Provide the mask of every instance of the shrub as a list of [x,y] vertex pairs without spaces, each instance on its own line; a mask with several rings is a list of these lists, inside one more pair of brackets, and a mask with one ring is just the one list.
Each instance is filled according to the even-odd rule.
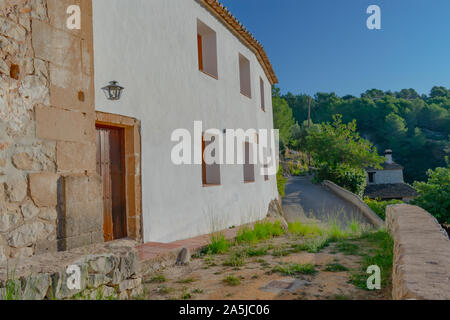
[[404,202],[400,200],[380,201],[382,200],[373,200],[366,197],[365,199],[364,197],[364,201],[381,219],[385,220],[386,207],[389,205],[400,204]]
[[318,167],[317,174],[315,178],[315,182],[321,182],[325,180],[331,181],[353,193],[357,194],[358,196],[362,196],[364,192],[367,182],[366,174],[363,169],[355,168],[343,165],[339,165],[336,167],[332,167],[326,164],[323,164]]
[[418,190],[419,196],[412,203],[421,207],[426,210],[436,218],[441,224],[445,223],[450,224],[450,166],[446,168],[436,168],[434,171],[430,169],[427,173],[428,177],[428,182],[415,182],[414,187]]
[[289,173],[292,176],[299,176],[302,174],[303,168],[301,164],[299,163],[294,163],[294,161],[289,161],[288,165]]

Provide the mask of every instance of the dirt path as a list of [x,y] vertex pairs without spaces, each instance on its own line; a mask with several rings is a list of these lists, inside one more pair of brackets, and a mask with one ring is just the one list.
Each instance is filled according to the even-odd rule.
[[[335,300],[344,299],[389,299],[390,292],[389,288],[379,291],[371,291],[360,289],[349,283],[352,274],[359,269],[362,254],[371,249],[361,239],[353,242],[345,248],[340,248],[335,242],[318,253],[298,252],[295,248],[304,240],[289,235],[285,235],[259,244],[251,247],[254,253],[259,250],[259,256],[237,258],[243,251],[248,250],[249,246],[235,246],[228,254],[220,255],[208,255],[194,258],[188,266],[169,266],[160,273],[148,275],[144,281],[148,295],[148,299],[155,300],[180,299],[221,300],[256,300],[260,299],[279,300],[289,300],[306,299],[310,300],[331,299]],[[307,274],[310,270],[288,274],[283,274],[283,270],[295,265],[302,266],[308,265],[313,266],[315,273]],[[232,260],[234,265],[229,265]]]
[[311,177],[290,177],[286,185],[286,195],[283,201],[283,208],[287,222],[300,221],[304,221],[308,218],[313,218],[323,222],[327,222],[331,219],[335,219],[345,227],[353,219],[363,224],[369,224],[369,222],[358,208],[342,199],[321,185],[311,183]]

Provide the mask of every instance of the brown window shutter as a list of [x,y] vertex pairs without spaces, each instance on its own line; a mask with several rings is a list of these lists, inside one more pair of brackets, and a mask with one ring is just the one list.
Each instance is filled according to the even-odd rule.
[[203,185],[207,185],[207,181],[206,164],[204,158],[204,154],[206,146],[206,144],[203,136],[202,138],[202,177]]
[[197,37],[198,43],[198,52],[199,66],[199,70],[203,71],[203,54],[202,41],[202,37],[199,33]]

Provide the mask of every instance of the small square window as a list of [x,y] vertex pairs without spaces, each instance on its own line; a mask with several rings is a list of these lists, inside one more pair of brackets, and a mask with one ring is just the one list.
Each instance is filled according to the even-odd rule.
[[217,50],[216,32],[205,24],[199,20],[197,20],[197,35],[198,57],[198,64],[199,70],[217,79],[218,77]]
[[242,94],[250,98],[251,98],[251,80],[250,65],[250,61],[246,58],[243,55],[239,54],[239,61],[240,83],[240,90]]
[[369,172],[368,175],[369,179],[369,183],[374,183],[375,181],[375,172]]

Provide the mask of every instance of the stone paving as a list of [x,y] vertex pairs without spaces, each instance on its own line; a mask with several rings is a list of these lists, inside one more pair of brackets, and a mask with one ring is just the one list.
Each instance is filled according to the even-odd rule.
[[[151,260],[161,258],[172,253],[176,253],[185,247],[190,249],[191,253],[204,247],[208,244],[212,234],[208,234],[183,240],[167,243],[150,242],[137,246],[137,249],[139,253],[139,256],[142,262],[150,261]],[[236,237],[239,228],[234,228],[221,231],[221,232],[225,237],[227,239],[232,239]]]

